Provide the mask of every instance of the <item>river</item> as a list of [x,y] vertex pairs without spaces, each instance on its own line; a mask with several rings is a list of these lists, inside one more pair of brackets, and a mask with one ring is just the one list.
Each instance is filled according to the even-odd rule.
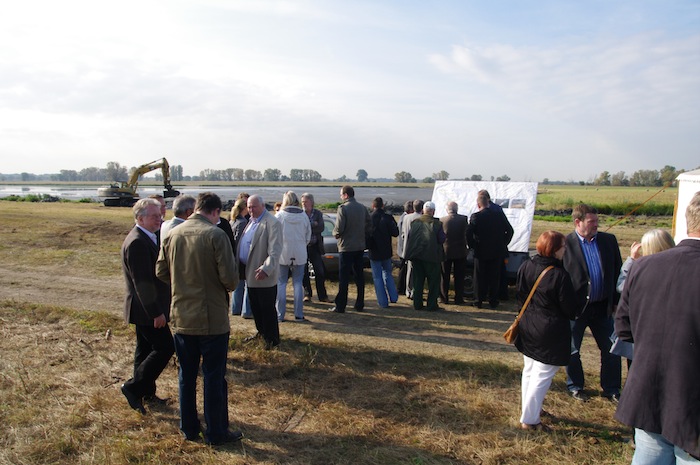
[[[78,186],[74,187],[57,185],[0,185],[0,198],[15,195],[23,196],[30,195],[50,195],[63,199],[76,201],[87,198],[96,201],[100,200],[97,194],[98,187],[88,187]],[[369,187],[364,185],[355,189],[355,196],[358,201],[369,207],[376,196],[382,197],[386,205],[402,205],[407,200],[419,199],[427,200],[431,198],[433,191],[433,187]],[[244,191],[250,194],[257,194],[262,196],[266,203],[271,204],[277,201],[281,201],[283,194],[290,188],[279,186],[246,186],[209,187],[197,186],[173,186],[182,193],[195,196],[201,192],[206,191],[214,192],[220,196],[224,202],[236,198],[239,193]],[[304,192],[310,192],[314,197],[317,204],[340,202],[339,187],[313,187],[307,186],[291,188],[300,196]],[[143,197],[156,193],[162,193],[162,189],[151,186],[137,189],[138,194]]]

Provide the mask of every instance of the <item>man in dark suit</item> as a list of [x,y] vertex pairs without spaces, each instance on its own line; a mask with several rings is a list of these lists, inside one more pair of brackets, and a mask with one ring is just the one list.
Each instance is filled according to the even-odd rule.
[[507,247],[515,232],[504,214],[489,208],[490,201],[487,194],[479,193],[477,199],[478,212],[471,215],[467,231],[467,241],[470,248],[474,249],[474,273],[476,280],[476,298],[473,304],[480,309],[484,300],[488,299],[490,308],[495,309],[498,305],[498,298],[501,264],[507,252]]
[[601,386],[604,396],[616,403],[619,399],[621,384],[621,366],[620,357],[610,353],[611,342],[610,337],[613,331],[613,322],[612,315],[619,299],[616,285],[622,263],[619,247],[615,235],[598,232],[598,218],[596,209],[583,203],[574,208],[572,215],[575,227],[575,231],[568,235],[566,240],[567,252],[564,256],[563,263],[572,280],[577,304],[577,318],[572,328],[572,354],[567,370],[567,388],[574,399],[581,401],[588,400],[584,390],[584,375],[580,355],[580,349],[586,327],[590,328],[601,353]]
[[159,251],[157,234],[162,222],[161,205],[157,199],[148,198],[139,200],[133,207],[136,224],[127,236],[121,248],[122,265],[126,283],[126,294],[124,312],[126,322],[135,325],[136,341],[133,377],[121,385],[121,390],[132,408],[146,414],[143,401],[165,402],[156,396],[156,380],[166,366],[174,352],[174,345],[172,335],[168,325],[170,309],[170,287],[155,277],[155,266]]
[[635,454],[632,463],[697,463],[700,458],[700,370],[700,287],[697,282],[700,277],[700,191],[694,195],[686,210],[687,230],[688,238],[681,241],[676,247],[636,260],[627,278],[615,319],[615,328],[620,340],[634,342],[634,359],[615,417],[625,424],[635,427]]
[[464,282],[467,265],[467,247],[466,234],[468,223],[468,217],[458,214],[458,204],[453,201],[447,202],[447,215],[440,218],[446,238],[443,244],[444,250],[444,260],[441,265],[442,268],[440,298],[442,303],[448,303],[448,293],[450,285],[450,277],[454,269],[454,303],[460,305],[464,303]]

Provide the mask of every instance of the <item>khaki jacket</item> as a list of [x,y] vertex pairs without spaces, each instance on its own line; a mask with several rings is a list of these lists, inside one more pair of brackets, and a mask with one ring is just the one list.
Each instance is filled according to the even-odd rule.
[[[283,244],[282,242],[283,236],[282,223],[270,213],[266,212],[260,220],[260,222],[255,231],[250,247],[247,264],[245,269],[246,285],[252,288],[263,288],[277,286],[277,282],[279,274],[279,267]],[[267,278],[260,280],[255,279],[256,270],[260,268],[267,274]],[[252,217],[248,225],[250,226],[253,220]]]
[[237,264],[234,257],[230,241],[226,234],[202,215],[194,214],[178,227],[171,230],[163,240],[156,266],[156,274],[159,279],[171,285],[171,325],[174,333],[189,335],[216,335],[228,333],[230,329],[228,316],[229,312],[229,292],[236,288],[239,280]]

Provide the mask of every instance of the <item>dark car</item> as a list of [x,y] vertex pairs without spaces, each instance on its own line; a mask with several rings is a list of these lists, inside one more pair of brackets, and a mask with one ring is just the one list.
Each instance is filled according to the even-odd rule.
[[[322,258],[326,270],[326,274],[333,275],[337,275],[339,268],[339,258],[337,240],[333,235],[333,231],[335,224],[336,214],[323,214],[324,224],[324,229],[322,233],[324,248],[325,252]],[[365,250],[363,264],[364,268],[370,268],[370,264],[367,250]],[[314,276],[313,267],[309,263],[309,273],[312,278]]]

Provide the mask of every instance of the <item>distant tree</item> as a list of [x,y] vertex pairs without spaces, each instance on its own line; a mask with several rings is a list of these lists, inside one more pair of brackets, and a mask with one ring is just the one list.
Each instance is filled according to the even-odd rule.
[[321,174],[316,171],[316,170],[307,169],[303,171],[303,179],[304,181],[313,182],[317,182],[321,180],[322,178]]
[[358,182],[363,182],[367,181],[368,177],[368,173],[363,169],[359,169],[356,174]]
[[232,180],[235,181],[243,181],[244,179],[244,170],[240,168],[233,168],[232,176]]
[[507,175],[503,175],[496,178],[496,181],[506,182],[510,181],[511,178]]
[[258,181],[262,180],[262,176],[261,172],[256,170],[249,169],[244,172],[246,182],[247,181]]
[[474,174],[469,178],[472,181],[482,181],[482,175]]
[[61,181],[77,181],[79,180],[79,176],[77,171],[73,170],[60,170],[60,172],[58,176],[58,180]]
[[202,180],[211,181],[221,181],[221,171],[219,170],[207,169],[200,171],[200,177]]
[[593,182],[594,185],[603,186],[608,186],[611,184],[610,177],[610,173],[607,171],[603,171]]
[[444,170],[441,170],[441,171],[437,173],[433,173],[432,178],[433,176],[434,180],[440,180],[444,181],[449,179],[449,173]]
[[667,186],[665,185],[671,186],[675,185],[675,180],[678,175],[678,172],[674,166],[666,165],[659,171],[661,185]]
[[542,182],[542,184],[547,185],[550,183],[549,178],[544,178]]
[[291,181],[302,181],[303,179],[303,170],[301,169],[291,169],[290,172],[290,177]]
[[171,165],[169,171],[170,171],[170,175],[171,181],[182,181],[183,175],[183,169],[182,165]]
[[276,169],[269,168],[264,171],[263,179],[266,181],[279,181],[281,175],[281,171],[278,169]]
[[421,180],[422,183],[435,183],[435,179],[431,177],[426,177]]
[[106,175],[109,181],[125,181],[128,179],[127,168],[121,165],[117,162],[108,162],[106,168]]
[[416,181],[411,174],[411,173],[404,171],[400,171],[402,172],[395,173],[395,181],[401,183],[415,183]]
[[629,181],[626,176],[624,171],[620,171],[611,175],[611,185],[614,186],[627,186],[629,185]]
[[347,182],[348,180],[347,176],[346,175],[342,175],[341,177],[336,179],[336,181],[341,182]]
[[106,175],[105,170],[95,167],[83,168],[79,173],[80,180],[87,181],[105,181],[109,180]]
[[639,170],[634,172],[630,178],[630,185],[635,186],[654,186],[661,185],[660,175],[657,170]]

